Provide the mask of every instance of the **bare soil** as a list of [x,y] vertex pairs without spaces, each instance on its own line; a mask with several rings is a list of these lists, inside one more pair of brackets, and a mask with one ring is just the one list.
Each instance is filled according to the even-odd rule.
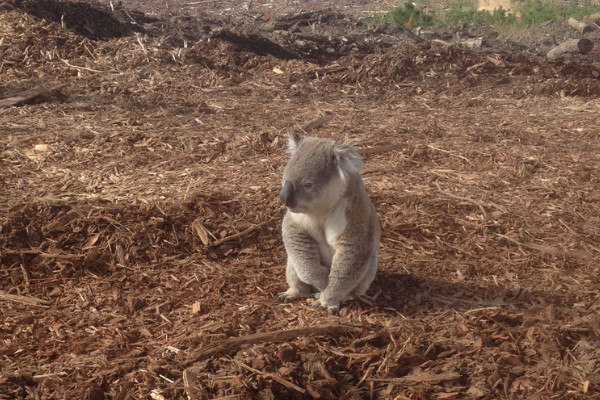
[[[394,27],[366,28],[363,15],[386,4],[372,1],[245,3],[226,1],[196,4],[170,2],[168,11],[149,1],[115,4],[12,0],[0,4],[0,102],[0,130],[0,399],[306,399],[548,399],[600,398],[600,314],[598,261],[600,257],[600,161],[598,53],[546,61],[543,35],[550,34],[558,41],[573,34],[558,22],[507,35],[476,27],[461,27],[463,36],[484,36],[487,44],[479,52],[430,41],[457,33],[449,28],[438,28],[419,39],[409,30]],[[280,305],[274,295],[286,288],[280,226],[283,210],[277,201],[287,132],[327,113],[334,115],[332,120],[308,134],[347,140],[359,147],[365,158],[364,180],[381,218],[383,230],[378,277],[370,290],[376,303],[350,302],[334,317],[312,307],[309,300]]]

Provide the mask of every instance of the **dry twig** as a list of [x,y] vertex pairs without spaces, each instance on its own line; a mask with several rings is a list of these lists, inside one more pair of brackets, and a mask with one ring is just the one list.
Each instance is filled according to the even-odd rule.
[[471,161],[467,158],[461,155],[455,154],[447,150],[441,149],[431,145],[428,145],[427,147],[433,150],[438,151],[443,153],[448,154],[452,156],[457,157],[465,161],[469,164],[472,165]]
[[368,380],[378,382],[384,382],[400,384],[400,383],[408,385],[413,384],[426,383],[430,383],[430,384],[459,379],[461,378],[461,374],[453,372],[437,374],[430,372],[421,372],[402,377],[394,378],[372,378]]
[[403,144],[391,144],[386,145],[383,145],[370,148],[361,149],[360,152],[362,155],[366,155],[379,154],[393,151],[401,149],[406,146]]
[[230,338],[220,342],[208,345],[189,357],[182,365],[186,367],[204,358],[205,358],[234,351],[247,344],[256,344],[266,342],[276,343],[290,340],[301,336],[342,334],[341,335],[360,332],[361,327],[345,325],[333,324],[332,325],[314,326],[297,328],[272,332],[259,333],[247,336]]
[[269,222],[272,220],[269,220],[250,227],[241,232],[225,237],[221,239],[217,240],[211,244],[214,247],[218,246],[224,243],[240,238],[245,236],[252,232],[261,228]]
[[71,68],[79,70],[83,70],[91,72],[100,72],[102,71],[92,69],[87,67],[83,67],[74,65],[69,63],[68,60],[62,59],[61,60],[61,61]]
[[267,378],[270,378],[291,389],[303,394],[306,393],[306,390],[300,387],[278,375],[273,373],[266,373],[251,367],[237,360],[233,360],[236,364],[256,374],[261,375]]
[[333,114],[326,112],[324,115],[311,121],[303,126],[302,129],[306,132],[320,128],[322,126],[333,118]]
[[36,98],[43,96],[50,96],[56,91],[68,85],[65,83],[48,88],[40,86],[21,92],[9,97],[0,100],[0,107],[9,107],[26,103]]
[[482,202],[478,200],[472,199],[469,197],[465,197],[452,194],[445,191],[441,189],[441,188],[437,182],[435,182],[436,187],[440,193],[444,194],[446,196],[456,200],[468,202],[478,206],[482,212],[484,217],[487,218],[487,213],[484,207]]
[[0,289],[0,299],[3,299],[23,304],[40,307],[49,308],[48,301],[41,299],[35,297],[29,296],[16,295],[8,293]]

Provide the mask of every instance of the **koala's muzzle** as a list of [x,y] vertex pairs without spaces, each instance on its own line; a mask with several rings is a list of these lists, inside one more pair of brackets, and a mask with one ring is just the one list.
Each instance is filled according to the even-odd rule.
[[292,183],[286,180],[279,194],[279,198],[282,204],[283,203],[286,207],[291,207],[295,206],[296,202],[296,200],[294,194],[294,187]]

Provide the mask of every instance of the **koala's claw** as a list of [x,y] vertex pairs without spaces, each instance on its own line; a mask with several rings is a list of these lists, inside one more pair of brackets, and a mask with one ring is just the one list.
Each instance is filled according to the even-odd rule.
[[312,305],[312,306],[320,309],[325,310],[331,315],[335,315],[339,314],[340,308],[340,306],[338,305],[326,306],[322,304],[319,300],[316,300]]
[[277,293],[276,296],[277,300],[281,302],[286,303],[288,300],[287,295],[286,297],[285,292],[279,292],[281,293]]
[[284,303],[288,303],[294,300],[287,296],[285,292],[281,292],[276,295],[277,300]]
[[376,298],[371,296],[369,296],[365,294],[361,295],[359,297],[360,300],[370,304],[372,305],[376,303]]
[[340,306],[330,306],[328,307],[327,308],[327,312],[332,315],[338,315],[340,310]]
[[283,292],[278,293],[276,296],[278,300],[284,303],[288,303],[293,301],[301,297],[302,297],[300,292],[291,288]]

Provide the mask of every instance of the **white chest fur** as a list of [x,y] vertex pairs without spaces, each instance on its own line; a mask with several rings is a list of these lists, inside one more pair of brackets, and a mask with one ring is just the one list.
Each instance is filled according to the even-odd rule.
[[339,236],[345,231],[347,224],[346,212],[348,206],[346,201],[342,201],[338,206],[326,213],[317,215],[309,214],[288,212],[288,217],[291,223],[304,230],[315,239],[318,244],[322,263],[327,266],[331,266],[332,260],[335,253],[336,241]]

